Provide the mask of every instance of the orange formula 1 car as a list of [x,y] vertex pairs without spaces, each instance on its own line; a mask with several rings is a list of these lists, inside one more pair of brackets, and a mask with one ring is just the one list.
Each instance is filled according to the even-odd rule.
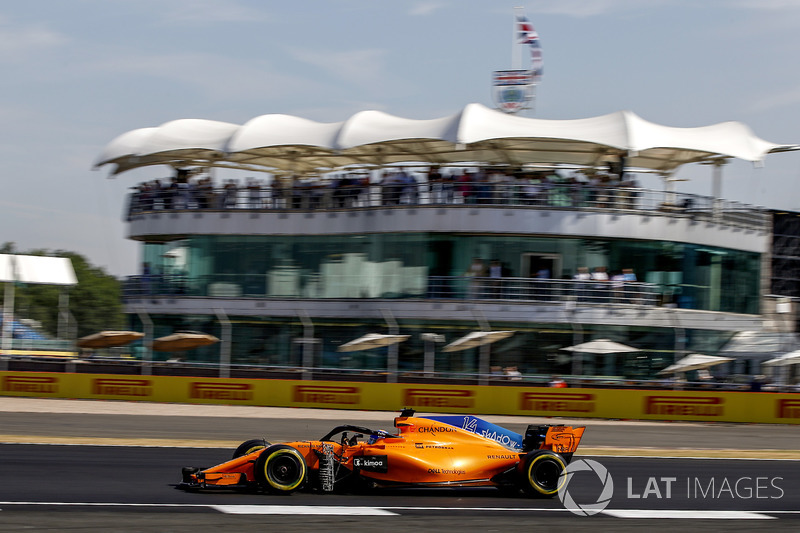
[[231,460],[210,468],[184,467],[182,483],[176,486],[183,490],[224,489],[254,490],[275,493],[289,493],[302,489],[326,492],[364,487],[459,487],[492,486],[516,492],[521,490],[532,496],[551,497],[557,494],[564,481],[563,471],[577,448],[586,428],[549,425],[528,427],[524,436],[472,416],[458,415],[415,417],[413,410],[407,409],[394,419],[397,434],[353,425],[338,426],[318,440],[272,444],[260,439],[247,441],[237,448]]

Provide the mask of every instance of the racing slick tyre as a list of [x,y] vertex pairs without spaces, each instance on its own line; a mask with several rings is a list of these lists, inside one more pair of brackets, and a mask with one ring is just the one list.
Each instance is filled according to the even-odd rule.
[[293,447],[285,445],[274,445],[269,447],[260,454],[255,465],[255,471],[256,479],[263,488],[270,492],[282,494],[288,494],[302,487],[308,476],[308,467],[302,454]]
[[522,489],[525,493],[536,497],[554,497],[562,487],[565,481],[560,475],[566,468],[566,462],[562,456],[549,450],[536,450],[525,455],[519,464],[518,469],[519,482]]
[[271,445],[270,443],[263,439],[252,439],[247,441],[246,441],[239,445],[234,452],[232,458],[235,459],[254,452],[265,448]]

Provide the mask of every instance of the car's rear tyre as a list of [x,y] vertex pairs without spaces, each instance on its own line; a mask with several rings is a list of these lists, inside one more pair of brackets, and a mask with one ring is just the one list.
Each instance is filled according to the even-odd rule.
[[303,486],[308,476],[308,467],[302,454],[296,449],[286,445],[274,445],[269,447],[260,454],[255,466],[255,475],[260,485],[269,492],[287,494],[299,489]]
[[554,497],[563,486],[566,479],[560,475],[566,468],[566,462],[562,456],[549,450],[538,450],[529,453],[524,456],[518,467],[518,478],[520,486],[525,493],[537,497]]
[[265,448],[271,445],[270,443],[263,439],[253,439],[246,441],[239,445],[234,452],[232,458],[235,459]]

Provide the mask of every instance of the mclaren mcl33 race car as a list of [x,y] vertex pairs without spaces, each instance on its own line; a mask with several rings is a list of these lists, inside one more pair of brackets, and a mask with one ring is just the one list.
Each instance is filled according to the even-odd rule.
[[210,468],[184,467],[179,489],[194,491],[213,489],[230,489],[286,494],[299,490],[326,492],[391,487],[496,487],[512,493],[522,492],[535,497],[554,497],[563,486],[566,477],[561,475],[577,448],[586,428],[551,425],[529,425],[524,436],[472,416],[453,415],[414,417],[414,410],[406,409],[393,421],[397,431],[393,433],[352,425],[337,426],[318,440],[271,444],[262,439],[247,440],[236,449],[231,460]]

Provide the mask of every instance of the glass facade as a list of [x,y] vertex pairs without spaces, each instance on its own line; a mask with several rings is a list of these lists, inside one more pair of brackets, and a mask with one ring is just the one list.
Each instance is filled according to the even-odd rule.
[[[655,327],[593,326],[585,325],[576,330],[569,324],[540,324],[520,322],[502,324],[502,328],[514,330],[514,335],[490,345],[490,365],[497,367],[517,366],[525,376],[546,377],[555,374],[572,375],[574,357],[580,357],[581,374],[589,376],[620,376],[631,379],[656,378],[656,372],[673,362],[677,339],[675,330]],[[303,363],[305,327],[298,318],[265,317],[229,317],[232,325],[231,362],[235,365],[248,365],[272,367],[300,367]],[[400,333],[411,336],[407,341],[398,345],[399,371],[412,373],[425,371],[423,364],[426,351],[434,355],[436,372],[452,376],[478,373],[479,348],[447,353],[442,352],[443,346],[477,329],[478,325],[450,321],[402,320],[398,324]],[[386,370],[388,348],[381,348],[352,352],[337,352],[338,347],[367,333],[387,333],[385,321],[378,319],[350,320],[318,320],[313,321],[313,366],[319,368],[380,372]],[[154,337],[166,335],[176,330],[194,329],[221,336],[222,332],[213,315],[150,315],[155,325]],[[559,348],[600,337],[649,348],[640,352],[607,355],[573,354]],[[686,330],[685,350],[715,353],[732,336],[731,332]],[[155,352],[152,357],[157,361],[164,361],[177,355],[190,362],[215,363],[219,361],[220,346],[214,345],[179,353]],[[423,333],[437,333],[440,342],[426,341]],[[142,327],[135,315],[133,327]]]
[[368,298],[427,297],[431,278],[439,276],[463,276],[476,256],[487,263],[495,259],[503,266],[503,277],[532,278],[541,270],[548,270],[550,279],[571,279],[580,267],[605,267],[610,274],[630,267],[641,281],[657,284],[660,288],[659,303],[681,308],[751,314],[759,314],[760,255],[756,253],[674,242],[538,237],[510,235],[410,233],[344,235],[201,236],[165,243],[144,244],[143,258],[149,275],[177,280],[175,291],[186,295],[232,297],[291,298]]

